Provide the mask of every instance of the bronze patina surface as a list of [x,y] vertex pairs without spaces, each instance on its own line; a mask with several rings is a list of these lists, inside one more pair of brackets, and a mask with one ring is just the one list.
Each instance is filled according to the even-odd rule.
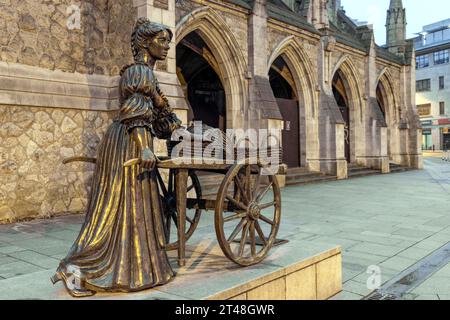
[[[150,288],[168,283],[174,276],[165,249],[166,241],[161,203],[155,166],[157,160],[153,152],[152,136],[164,139],[170,137],[173,130],[180,127],[181,122],[172,111],[166,98],[159,88],[158,83],[153,71],[156,61],[166,59],[173,33],[165,26],[153,23],[144,17],[137,21],[132,37],[132,49],[135,63],[124,68],[121,74],[120,88],[120,100],[121,106],[118,116],[109,128],[99,147],[96,159],[86,159],[96,163],[95,172],[85,221],[78,237],[66,257],[62,260],[52,281],[57,282],[62,280],[70,294],[76,297],[89,296],[98,291],[119,292],[132,292]],[[124,167],[126,160],[139,158],[139,165]]]

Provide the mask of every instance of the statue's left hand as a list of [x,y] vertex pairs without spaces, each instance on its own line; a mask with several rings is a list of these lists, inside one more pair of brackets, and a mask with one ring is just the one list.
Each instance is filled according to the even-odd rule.
[[151,171],[155,168],[157,162],[157,158],[156,157],[150,148],[146,148],[141,151],[140,165],[145,168]]

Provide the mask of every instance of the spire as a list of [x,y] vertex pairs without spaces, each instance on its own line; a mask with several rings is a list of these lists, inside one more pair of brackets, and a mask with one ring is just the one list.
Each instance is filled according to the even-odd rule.
[[395,9],[403,9],[403,7],[402,0],[391,0],[390,3],[390,8],[389,8],[390,10]]
[[386,28],[387,34],[387,45],[390,51],[397,54],[403,54],[405,50],[406,40],[406,10],[403,6],[402,0],[391,0],[389,9],[387,12]]

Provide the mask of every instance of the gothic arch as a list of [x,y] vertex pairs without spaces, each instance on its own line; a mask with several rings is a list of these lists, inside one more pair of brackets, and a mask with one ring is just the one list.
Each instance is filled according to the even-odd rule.
[[[289,36],[282,40],[274,49],[268,61],[267,74],[275,60],[281,56],[291,72],[294,78],[295,90],[299,100],[300,128],[300,145],[303,150],[300,157],[302,165],[306,165],[309,158],[314,158],[313,150],[318,150],[318,146],[307,145],[318,140],[318,129],[312,126],[318,122],[311,120],[316,118],[318,113],[318,103],[317,94],[315,90],[317,86],[317,79],[316,72],[313,71],[312,64],[304,49],[294,36]],[[307,138],[307,134],[310,134],[317,138]]]
[[396,91],[394,87],[394,83],[392,75],[389,69],[385,67],[378,76],[376,88],[379,90],[382,97],[384,105],[386,117],[386,122],[388,129],[387,137],[388,149],[388,154],[392,161],[394,158],[393,154],[399,154],[400,142],[399,140],[400,136],[399,130],[400,116],[401,118],[398,93],[399,90]]
[[248,103],[247,92],[247,85],[245,80],[246,68],[245,60],[237,40],[229,27],[221,16],[213,9],[209,7],[202,7],[193,11],[181,19],[176,27],[175,39],[177,44],[185,37],[192,32],[197,32],[212,52],[219,67],[219,74],[226,92],[227,127],[232,128],[245,127],[242,118],[242,114],[246,114],[246,107]]
[[356,162],[358,158],[366,154],[365,145],[366,130],[364,125],[365,105],[363,83],[356,68],[349,55],[343,55],[339,60],[334,69],[330,81],[330,89],[332,89],[334,77],[338,74],[342,80],[345,90],[349,112],[349,123],[350,129],[349,133],[350,137],[350,162]]
[[304,105],[307,110],[306,115],[309,119],[315,117],[317,110],[317,100],[314,94],[314,89],[317,85],[317,79],[316,72],[313,71],[312,64],[304,49],[295,38],[294,36],[289,36],[281,41],[273,51],[269,59],[267,73],[273,63],[279,56],[283,56],[287,64],[292,71],[295,78],[296,89],[298,94],[303,100]]
[[400,107],[398,94],[395,93],[400,90],[395,90],[394,85],[395,82],[389,69],[386,66],[381,72],[378,77],[376,86],[381,85],[383,89],[383,97],[387,103],[386,108],[387,108],[386,112],[388,125],[397,125],[400,121]]
[[[344,81],[347,87],[348,94],[350,95],[349,100],[349,107],[354,109],[351,111],[357,112],[358,116],[355,120],[359,119],[361,123],[363,120],[364,111],[363,107],[365,106],[363,102],[364,91],[363,87],[363,83],[356,68],[349,55],[345,54],[338,61],[332,73],[331,80],[332,80],[338,71],[340,71],[344,77]],[[330,80],[331,86],[333,81]]]

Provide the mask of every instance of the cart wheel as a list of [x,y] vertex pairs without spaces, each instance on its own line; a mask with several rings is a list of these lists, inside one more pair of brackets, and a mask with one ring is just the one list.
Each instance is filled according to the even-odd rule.
[[[167,187],[158,171],[157,175],[160,189],[162,192],[162,205],[163,205],[166,242],[167,244],[165,248],[169,251],[176,250],[178,247],[178,241],[170,242],[172,225],[173,223],[177,229],[178,227],[176,201],[175,170],[176,169],[169,169],[169,174]],[[201,215],[201,209],[197,209],[193,210],[187,210],[186,214],[187,230],[185,236],[186,241],[191,237],[198,225]],[[194,171],[189,171],[189,178],[187,184],[188,188],[187,189],[188,194],[193,194],[189,197],[200,200],[202,195],[200,182]]]
[[242,266],[249,266],[259,263],[264,260],[276,240],[281,218],[281,195],[278,181],[274,175],[262,176],[262,165],[251,165],[235,164],[228,172],[219,189],[216,201],[215,214],[215,230],[220,247],[227,258]]

